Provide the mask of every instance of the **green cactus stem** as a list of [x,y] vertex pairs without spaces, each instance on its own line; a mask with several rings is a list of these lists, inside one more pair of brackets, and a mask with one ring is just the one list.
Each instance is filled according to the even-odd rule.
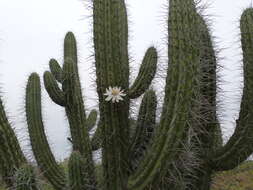
[[252,105],[253,85],[253,53],[252,55],[253,47],[253,9],[248,7],[243,13],[240,20],[241,38],[243,57],[244,83],[243,95],[241,103],[241,108],[236,128],[234,133],[227,143],[222,148],[218,149],[213,157],[212,162],[212,166],[214,170],[218,171],[231,169],[235,167],[240,163],[248,158],[248,156],[252,153],[253,149],[253,133],[252,129],[253,119],[253,110],[250,105]]
[[48,71],[47,70],[44,74],[44,81],[45,87],[51,99],[57,104],[61,106],[65,106],[66,104],[64,91],[63,93],[61,89],[60,89],[56,81],[54,76]]
[[6,185],[10,187],[13,186],[13,181],[12,177],[14,174],[15,167],[15,163],[12,156],[10,149],[10,148],[6,142],[8,142],[8,141],[2,128],[0,128],[0,162],[0,173],[2,178]]
[[89,131],[91,131],[94,127],[96,124],[98,114],[96,110],[92,110],[87,118],[86,122],[88,130]]
[[135,170],[138,166],[140,162],[143,158],[152,140],[154,133],[156,122],[156,112],[157,102],[155,92],[152,90],[148,90],[145,94],[142,100],[135,129],[135,134],[132,140],[130,157],[132,170]]
[[192,120],[191,115],[192,104],[198,95],[199,91],[197,85],[199,82],[199,48],[198,39],[199,33],[197,29],[198,23],[195,5],[192,0],[170,0],[168,25],[169,27],[168,33],[169,39],[168,45],[169,53],[169,67],[166,81],[164,105],[163,108],[160,125],[159,127],[151,149],[135,173],[130,178],[128,184],[129,189],[134,190],[140,190],[145,188],[155,179],[161,177],[166,174],[166,169],[171,161],[176,158],[180,151],[179,150],[185,134]]
[[200,58],[201,66],[201,85],[200,83],[201,96],[199,100],[201,103],[199,110],[199,122],[193,127],[194,131],[194,136],[191,143],[195,146],[195,153],[197,156],[200,163],[198,167],[194,166],[195,173],[187,175],[190,186],[189,189],[206,189],[210,188],[211,172],[212,169],[206,165],[205,161],[208,155],[212,154],[216,149],[222,147],[222,135],[220,125],[218,120],[216,111],[217,111],[216,93],[217,85],[217,78],[216,73],[217,67],[216,52],[215,52],[210,32],[204,19],[199,15],[198,19],[200,20],[199,31],[200,29],[200,41],[201,49],[200,53],[201,59]]
[[[142,94],[148,87],[153,78],[153,73],[155,73],[157,56],[154,48],[150,48],[147,52],[140,70],[139,75],[136,80],[130,94],[129,88],[129,68],[128,45],[128,33],[127,12],[124,0],[94,0],[93,3],[94,42],[95,54],[95,62],[97,78],[97,90],[99,98],[99,103],[101,127],[103,141],[102,142],[102,154],[105,189],[115,190],[122,189],[126,189],[127,180],[129,171],[128,146],[129,148],[129,98],[134,98]],[[113,87],[119,87],[129,94],[123,98],[125,99],[118,103],[106,102],[104,94],[110,86]]]
[[[88,133],[89,129],[93,126],[95,122],[94,112],[91,118],[87,121],[82,94],[80,81],[78,71],[77,47],[76,42],[75,36],[72,32],[68,32],[65,37],[64,44],[64,63],[61,71],[60,69],[61,67],[54,61],[50,60],[50,69],[54,63],[56,70],[60,72],[62,77],[62,84],[61,88],[57,82],[56,75],[52,71],[52,74],[48,71],[44,73],[44,83],[47,91],[52,100],[57,104],[65,107],[65,109],[68,119],[70,128],[71,136],[70,140],[73,146],[73,151],[79,151],[84,157],[84,159],[88,161],[87,168],[89,170],[90,178],[94,178],[93,179],[94,186],[96,184],[95,179],[94,169],[94,165],[92,157],[92,149]],[[53,69],[50,70],[53,71]]]
[[199,109],[200,114],[199,120],[200,125],[194,130],[197,135],[197,141],[201,142],[203,156],[212,152],[218,147],[222,146],[222,136],[220,126],[217,117],[216,109],[217,101],[216,103],[217,75],[216,77],[217,64],[216,57],[209,30],[204,20],[199,14],[198,18],[200,21],[199,27],[200,33],[200,54],[201,60],[200,58],[201,68],[201,81],[200,85],[201,95],[199,101],[201,105]]
[[89,182],[89,178],[86,167],[87,167],[87,163],[84,159],[82,155],[78,152],[73,152],[70,157],[68,165],[69,175],[69,188],[72,190],[93,190],[97,189],[93,186],[92,182],[93,181]]
[[[163,107],[159,123],[156,126],[156,101],[155,92],[148,89],[156,72],[158,56],[155,47],[150,47],[145,55],[138,74],[131,87],[129,83],[128,28],[125,0],[93,0],[94,36],[95,60],[97,89],[99,100],[99,121],[95,133],[90,140],[89,133],[96,124],[97,112],[93,111],[86,117],[84,103],[78,71],[77,46],[73,33],[68,32],[64,41],[64,62],[61,67],[56,60],[52,59],[49,64],[51,70],[44,73],[44,81],[47,92],[53,101],[57,104],[64,107],[68,118],[71,136],[70,140],[73,145],[73,150],[69,161],[68,180],[63,170],[57,163],[51,151],[45,134],[41,112],[41,93],[40,80],[38,74],[34,73],[29,77],[26,90],[26,113],[29,133],[33,151],[36,160],[41,171],[56,190],[76,189],[91,190],[145,190],[149,189],[198,190],[209,190],[213,172],[232,169],[247,158],[253,151],[253,108],[251,109],[253,102],[253,8],[246,9],[242,15],[240,25],[243,56],[244,84],[241,108],[235,131],[227,143],[223,146],[221,131],[217,116],[217,103],[216,99],[217,87],[217,61],[211,35],[205,21],[198,12],[194,0],[169,0],[168,29],[168,66]],[[9,188],[16,184],[17,190],[36,188],[34,175],[21,150],[14,132],[7,119],[1,100],[0,101],[0,173]],[[144,94],[137,121],[130,118],[130,100],[139,97]],[[99,175],[95,177],[95,168],[91,150],[102,149],[102,167]],[[171,178],[175,174],[178,183],[172,183]]]
[[[53,101],[59,105],[64,106],[69,120],[71,135],[73,143],[73,149],[79,151],[83,154],[85,154],[91,158],[91,148],[88,133],[83,99],[82,97],[81,86],[79,78],[77,63],[77,50],[76,41],[73,33],[69,32],[66,35],[64,42],[64,62],[62,70],[60,70],[60,67],[53,58],[50,62],[50,68],[54,68],[54,69],[62,74],[62,88],[58,86],[55,75],[52,71],[52,74],[48,71],[44,73],[44,81],[46,89],[49,95]],[[54,67],[51,65],[55,65]],[[53,71],[53,69],[50,70]]]
[[[138,76],[132,88],[129,89],[129,68],[128,45],[128,33],[127,12],[124,0],[93,0],[94,43],[95,53],[95,62],[97,78],[97,90],[99,98],[99,105],[101,126],[102,144],[102,155],[105,189],[112,190],[126,189],[129,170],[129,163],[128,148],[130,144],[129,141],[129,98],[135,98],[145,92],[152,80],[156,69],[157,54],[155,48],[150,48],[147,52],[142,65]],[[110,86],[113,87],[120,87],[128,94],[118,103],[107,102],[104,94]]]
[[143,62],[140,68],[139,73],[134,83],[129,90],[129,97],[132,99],[136,98],[143,94],[150,85],[154,77],[156,72],[157,62],[158,56],[155,48],[153,47],[152,47],[148,49],[144,57]]
[[54,59],[51,59],[49,62],[49,64],[50,70],[53,75],[58,82],[61,83],[63,82],[63,71],[61,67],[58,62]]
[[77,81],[77,77],[74,73],[75,65],[72,60],[73,59],[66,59],[63,67],[64,73],[63,92],[69,92],[65,94],[66,106],[66,111],[69,121],[71,130],[71,134],[73,142],[73,150],[78,151],[83,154],[87,154],[84,156],[88,156],[90,160],[92,160],[91,149],[88,131],[86,127],[86,118],[82,99],[80,86],[76,86]]
[[12,177],[14,173],[15,168],[19,168],[22,164],[26,163],[26,159],[21,149],[16,136],[7,118],[2,101],[0,100],[0,142],[1,140],[0,147],[0,161],[1,159],[0,168],[1,166],[0,174],[7,185],[7,186],[11,186],[13,185],[13,181]]
[[66,186],[66,177],[63,170],[57,163],[52,153],[45,134],[41,111],[41,93],[40,80],[38,74],[32,73],[29,78],[26,89],[26,114],[29,133],[33,152],[38,164],[40,169],[56,190],[63,190]]
[[102,147],[103,138],[102,133],[102,126],[100,121],[98,124],[98,126],[91,140],[92,150],[95,151]]

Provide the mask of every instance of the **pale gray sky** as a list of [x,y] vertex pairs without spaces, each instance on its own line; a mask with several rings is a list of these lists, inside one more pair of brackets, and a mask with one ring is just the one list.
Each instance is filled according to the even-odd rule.
[[[6,108],[23,144],[27,144],[27,137],[24,110],[24,90],[29,73],[36,71],[42,76],[43,72],[48,68],[48,60],[53,57],[62,60],[63,41],[66,31],[74,31],[78,42],[80,66],[80,73],[84,90],[86,107],[90,109],[96,106],[94,99],[95,94],[95,89],[92,83],[91,66],[92,42],[90,12],[84,2],[80,0],[0,0],[0,83],[3,99],[6,104]],[[222,101],[221,121],[224,127],[228,129],[226,134],[229,136],[232,132],[234,120],[238,113],[238,109],[240,101],[240,95],[242,86],[241,81],[241,56],[239,31],[238,28],[240,15],[243,9],[251,5],[251,0],[211,0],[204,0],[209,3],[209,7],[206,12],[213,21],[212,27],[218,48],[226,48],[218,55],[223,59],[219,62],[224,68],[220,73],[222,81],[225,81],[221,87],[223,91],[221,99]],[[127,0],[130,24],[130,51],[133,58],[133,64],[138,64],[142,58],[145,51],[150,45],[155,45],[159,50],[162,62],[167,55],[164,50],[166,31],[166,11],[165,6],[168,0]],[[45,125],[51,144],[58,159],[62,159],[69,154],[70,146],[66,139],[67,134],[69,133],[64,114],[64,110],[50,101],[47,94],[43,91],[43,112],[46,123]],[[29,146],[25,145],[24,149],[29,152]]]

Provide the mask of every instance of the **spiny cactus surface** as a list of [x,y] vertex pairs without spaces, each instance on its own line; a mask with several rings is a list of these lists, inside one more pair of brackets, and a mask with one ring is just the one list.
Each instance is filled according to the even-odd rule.
[[[99,114],[93,109],[87,117],[84,104],[78,68],[77,46],[75,36],[71,31],[67,33],[64,42],[64,60],[62,66],[54,59],[50,60],[49,65],[50,71],[46,71],[43,76],[45,88],[53,102],[65,108],[69,124],[71,137],[68,138],[72,145],[73,150],[69,160],[67,175],[55,159],[46,137],[41,111],[41,90],[39,74],[33,73],[29,77],[26,89],[26,112],[28,128],[33,152],[40,171],[56,190],[152,190],[156,189],[165,190],[169,189],[178,190],[209,190],[214,172],[232,169],[245,160],[253,151],[252,111],[253,81],[253,9],[249,8],[243,12],[240,22],[242,48],[243,54],[244,86],[240,112],[235,132],[226,144],[222,145],[222,136],[219,122],[217,118],[217,103],[216,99],[217,85],[217,60],[212,38],[205,20],[198,11],[196,4],[193,0],[169,0],[168,23],[168,65],[163,106],[160,118],[156,115],[157,100],[155,91],[148,89],[157,71],[158,53],[154,47],[150,47],[145,54],[137,77],[131,86],[129,79],[128,30],[128,21],[126,5],[124,0],[93,0],[93,25],[97,92],[99,101]],[[3,105],[0,100],[0,173],[8,188],[25,189],[37,190],[35,173],[21,151],[18,141],[5,113]],[[92,151],[102,148],[102,177],[96,175]],[[137,120],[131,119],[130,115],[131,101],[143,95]],[[94,131],[97,124],[94,135],[90,136],[89,131]]]

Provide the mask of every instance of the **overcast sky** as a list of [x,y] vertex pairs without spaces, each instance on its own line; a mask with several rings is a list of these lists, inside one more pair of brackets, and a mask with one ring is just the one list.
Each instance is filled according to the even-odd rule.
[[[96,95],[90,68],[93,60],[89,58],[92,54],[91,15],[87,5],[85,5],[85,1],[75,0],[0,0],[0,83],[2,95],[7,110],[22,143],[25,151],[29,153],[29,147],[27,144],[27,137],[24,110],[24,90],[28,75],[32,72],[38,72],[42,77],[43,71],[48,69],[48,60],[53,57],[61,61],[63,54],[63,42],[64,36],[67,31],[74,31],[78,42],[79,61],[80,73],[84,90],[85,103],[88,110],[97,106],[94,97]],[[233,131],[234,121],[237,116],[242,85],[241,72],[241,59],[239,23],[239,19],[243,9],[251,6],[251,0],[208,0],[209,7],[206,11],[212,20],[212,28],[213,34],[216,38],[217,46],[222,50],[218,57],[222,58],[219,64],[224,67],[219,73],[223,82],[221,86],[222,92],[219,97],[222,101],[220,112],[221,116],[220,120],[227,132],[225,136],[229,136]],[[161,58],[166,57],[165,44],[164,38],[166,35],[166,8],[167,0],[127,0],[130,25],[130,51],[133,58],[133,64],[137,65],[140,61],[145,51],[150,45],[155,45],[159,50]],[[43,111],[46,129],[53,149],[58,159],[62,159],[69,154],[70,146],[65,138],[69,133],[65,118],[64,110],[50,101],[47,94],[43,91]]]

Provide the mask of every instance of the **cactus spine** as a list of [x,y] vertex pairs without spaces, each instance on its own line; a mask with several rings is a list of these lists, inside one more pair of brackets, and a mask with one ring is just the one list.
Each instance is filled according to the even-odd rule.
[[73,152],[70,157],[69,162],[68,169],[69,167],[69,188],[73,190],[83,190],[88,189],[90,188],[86,186],[89,184],[86,180],[90,178],[89,177],[86,172],[85,174],[84,172],[86,169],[84,168],[88,166],[87,164],[80,153],[78,152]]
[[[216,113],[216,75],[217,63],[210,33],[204,19],[197,11],[196,6],[193,0],[169,0],[168,37],[168,54],[169,58],[164,101],[160,122],[156,126],[156,99],[155,92],[148,89],[156,72],[157,54],[155,47],[150,47],[145,55],[137,77],[131,87],[129,83],[129,72],[127,12],[124,0],[93,0],[95,63],[100,120],[94,136],[90,139],[88,132],[96,125],[97,113],[93,111],[86,117],[78,70],[77,50],[75,37],[71,32],[67,33],[64,43],[64,62],[62,68],[54,58],[49,62],[50,70],[44,73],[44,84],[49,95],[55,103],[65,108],[69,123],[73,148],[69,163],[69,172],[67,176],[57,163],[51,151],[45,135],[41,112],[41,91],[39,75],[34,72],[29,78],[26,91],[26,111],[28,127],[33,151],[39,167],[56,190],[75,189],[96,190],[100,189],[109,190],[133,190],[162,189],[172,188],[176,190],[186,189],[210,190],[211,176],[213,172],[232,169],[247,158],[253,151],[253,132],[251,128],[253,111],[251,108],[253,92],[252,80],[253,70],[253,34],[253,8],[245,10],[241,18],[241,26],[244,73],[244,87],[240,113],[235,132],[226,144],[222,146],[221,132]],[[10,188],[14,183],[19,184],[20,190],[31,187],[27,180],[34,179],[31,167],[24,167],[27,162],[20,148],[16,137],[7,119],[1,101],[0,103],[0,173]],[[179,169],[173,166],[182,155],[184,143],[188,143],[195,148],[193,152],[198,160],[198,164],[189,166],[193,174],[183,167]],[[98,187],[92,151],[102,147],[103,180],[99,183],[103,187]],[[132,121],[129,116],[130,100],[139,97],[144,94],[137,121]],[[184,186],[178,186],[170,182],[165,182],[164,178],[172,176],[173,172],[179,172],[188,183]],[[113,96],[113,87],[120,87],[127,95],[115,102],[104,95],[111,91]],[[14,169],[18,169],[16,182],[11,177],[16,173]],[[192,160],[185,159],[186,164]],[[132,125],[137,126],[133,131]]]
[[140,162],[143,158],[149,146],[152,141],[152,136],[153,138],[156,122],[156,112],[157,102],[155,92],[151,90],[150,90],[145,93],[141,104],[137,121],[135,128],[135,134],[133,138],[134,139],[131,139],[132,142],[130,146],[130,154],[131,166],[134,171],[138,166]]
[[16,168],[20,167],[27,162],[22,152],[16,136],[7,118],[2,101],[0,99],[0,174],[7,186],[10,187],[14,185],[13,176],[15,172]]
[[29,132],[32,148],[39,167],[43,172],[45,176],[51,183],[55,189],[59,190],[63,189],[66,185],[66,178],[62,168],[60,168],[55,159],[51,151],[45,135],[41,111],[41,92],[40,81],[39,76],[35,73],[30,75],[27,85],[26,92],[26,107],[27,121]]
[[[153,47],[149,48],[144,59],[138,76],[132,87],[129,87],[129,68],[128,45],[128,36],[127,13],[125,3],[124,1],[106,0],[93,0],[93,7],[94,31],[95,62],[97,78],[97,90],[99,98],[99,104],[101,128],[101,134],[103,139],[102,146],[102,157],[105,187],[103,188],[113,190],[126,189],[129,170],[129,163],[128,148],[130,144],[129,139],[129,104],[130,98],[135,98],[143,94],[150,84],[156,71],[157,53]],[[106,102],[104,94],[110,86],[114,87],[117,86],[121,87],[128,94],[123,101],[115,104],[111,102]]]
[[90,131],[95,127],[97,119],[97,111],[96,110],[92,110],[87,118],[87,125],[88,131]]

